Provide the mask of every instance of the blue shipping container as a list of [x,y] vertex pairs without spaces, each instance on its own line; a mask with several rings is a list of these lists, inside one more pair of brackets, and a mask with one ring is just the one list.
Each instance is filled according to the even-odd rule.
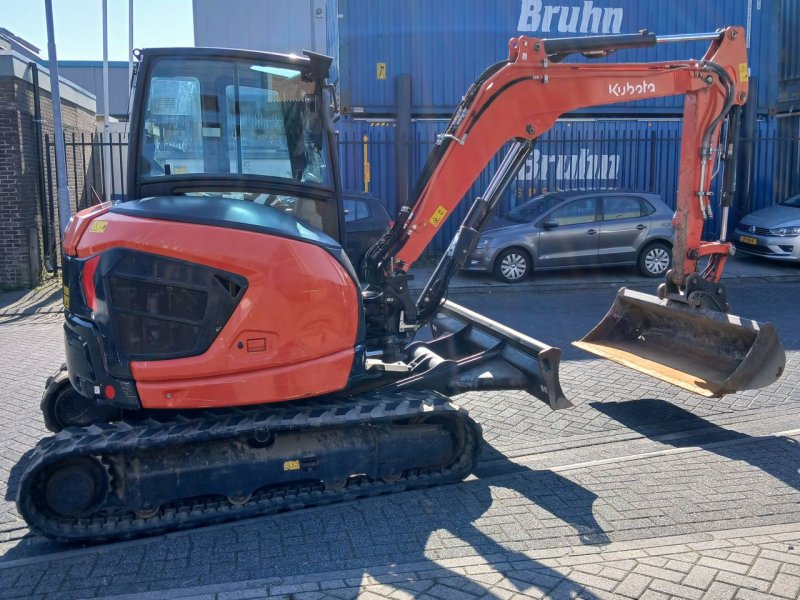
[[[508,38],[522,34],[546,38],[613,33],[634,33],[646,28],[660,35],[711,31],[730,24],[748,27],[749,63],[759,113],[768,113],[776,104],[780,36],[774,34],[781,29],[783,5],[797,4],[797,0],[675,0],[668,2],[645,0],[329,0],[328,48],[338,59],[338,74],[343,111],[357,115],[389,115],[395,112],[394,79],[399,73],[412,75],[412,110],[415,116],[449,116],[469,86],[487,66],[506,58]],[[704,41],[684,44],[663,44],[653,48],[621,51],[604,60],[631,62],[700,58],[708,46]],[[683,98],[673,97],[592,109],[584,112],[627,116],[680,113]],[[798,46],[796,30],[784,40]]]
[[800,110],[800,47],[799,37],[800,31],[800,0],[782,0],[781,12],[782,18],[780,33],[780,77],[778,93],[779,110],[794,111]]

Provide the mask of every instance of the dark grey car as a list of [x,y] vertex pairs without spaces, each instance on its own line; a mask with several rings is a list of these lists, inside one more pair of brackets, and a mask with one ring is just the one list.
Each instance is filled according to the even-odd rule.
[[637,265],[644,276],[662,277],[670,267],[674,229],[672,223],[673,211],[655,194],[603,190],[559,192],[542,195],[525,202],[493,221],[483,233],[475,250],[468,260],[464,270],[492,272],[500,279],[507,282],[522,281],[534,269],[543,270],[588,266]]
[[383,203],[377,198],[365,193],[345,192],[344,196],[345,244],[345,251],[359,274],[362,261],[367,251],[391,225],[391,220]]

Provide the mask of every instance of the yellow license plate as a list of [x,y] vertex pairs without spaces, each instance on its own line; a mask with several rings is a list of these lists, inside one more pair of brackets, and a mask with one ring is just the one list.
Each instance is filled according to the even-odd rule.
[[757,245],[758,241],[757,239],[752,237],[746,236],[740,236],[740,241],[744,243],[753,245]]

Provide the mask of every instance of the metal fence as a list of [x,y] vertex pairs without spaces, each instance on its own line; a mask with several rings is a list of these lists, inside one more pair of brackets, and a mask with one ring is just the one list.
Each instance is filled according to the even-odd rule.
[[[502,213],[531,197],[549,191],[579,189],[624,189],[657,193],[674,209],[678,180],[681,122],[654,122],[647,130],[614,123],[561,123],[540,138],[526,163],[510,186],[498,210]],[[729,226],[734,226],[743,215],[800,192],[800,130],[790,132],[761,124],[755,137],[741,140],[737,198],[731,214]],[[403,201],[397,194],[396,153],[399,145],[392,122],[360,123],[340,128],[339,149],[344,189],[351,191],[365,191],[381,199],[392,216]],[[68,172],[73,209],[80,210],[102,199],[121,199],[126,190],[127,138],[126,134],[88,135],[65,135]],[[438,121],[416,123],[408,143],[411,159],[407,176],[411,190],[444,124]],[[53,207],[56,202],[56,183],[53,139],[45,135],[44,165],[47,209],[42,224],[57,236]],[[428,251],[428,256],[436,255],[446,247],[464,216],[469,202],[463,202],[445,223]],[[492,160],[468,193],[468,200],[482,193],[499,163],[500,155]],[[706,225],[706,238],[717,237],[720,228],[719,213]],[[721,178],[717,177],[713,187],[714,198],[718,198]]]
[[[127,180],[127,134],[121,133],[98,134],[70,133],[64,135],[68,185],[72,210],[76,212],[107,199],[116,199],[124,197]],[[61,243],[57,214],[57,179],[55,161],[55,141],[49,134],[45,134],[43,152],[39,168],[43,172],[40,209],[41,237],[47,269],[52,270],[59,262]]]
[[[607,189],[631,190],[659,194],[668,205],[675,209],[680,158],[681,132],[680,122],[669,122],[651,131],[605,129],[598,131],[585,127],[549,132],[539,139],[526,163],[509,187],[498,210],[502,214],[528,199],[545,192],[566,190]],[[748,213],[775,203],[800,192],[800,134],[780,136],[762,127],[756,137],[741,139],[739,143],[740,165],[737,178],[738,192],[729,217],[729,229]],[[395,155],[399,146],[392,123],[362,125],[360,129],[340,132],[340,151],[345,189],[365,191],[382,199],[392,215],[403,201],[398,198],[395,168]],[[436,123],[416,128],[414,139],[410,141],[411,171],[408,175],[411,189],[440,130]],[[469,200],[457,208],[427,250],[434,255],[444,250],[466,213]],[[501,158],[501,152],[489,164],[467,194],[468,200],[483,193]],[[709,239],[720,235],[720,211],[716,210],[713,219],[706,223],[705,236]],[[716,177],[712,188],[713,198],[718,199],[722,177]]]
[[[97,199],[113,199],[121,196],[125,193],[127,164],[127,134],[118,133],[102,134],[78,134],[72,133],[64,135],[67,166],[71,203],[74,210],[80,210],[96,203]],[[49,134],[45,134],[45,177],[48,203],[52,204],[56,194],[55,142]]]

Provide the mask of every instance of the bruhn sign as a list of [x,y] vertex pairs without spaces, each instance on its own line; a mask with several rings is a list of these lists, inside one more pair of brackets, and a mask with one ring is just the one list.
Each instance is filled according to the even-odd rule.
[[592,154],[586,149],[581,149],[578,154],[552,155],[542,154],[538,149],[534,149],[517,175],[517,179],[526,181],[554,179],[558,181],[569,180],[612,180],[617,178],[621,156],[613,154]]
[[529,32],[593,33],[620,33],[624,12],[623,8],[596,7],[593,1],[586,0],[575,5],[562,5],[546,3],[541,0],[522,0],[518,26],[518,31]]

